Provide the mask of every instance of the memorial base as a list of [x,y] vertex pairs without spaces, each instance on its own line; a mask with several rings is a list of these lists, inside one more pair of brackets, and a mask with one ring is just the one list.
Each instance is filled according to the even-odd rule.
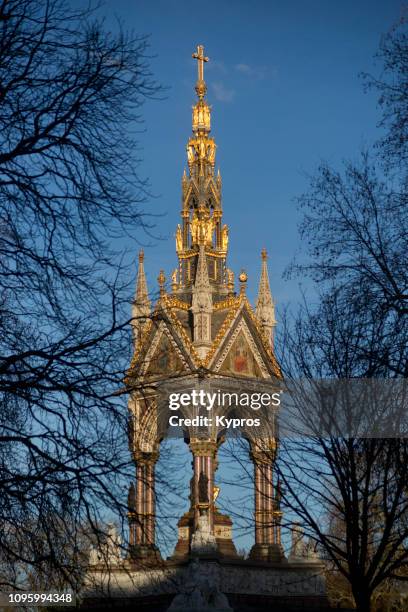
[[323,564],[316,562],[269,564],[249,560],[243,561],[203,560],[199,559],[185,562],[163,561],[159,568],[137,568],[128,560],[110,570],[94,567],[90,569],[82,595],[82,610],[104,609],[108,606],[113,609],[133,608],[139,611],[148,610],[152,612],[179,612],[184,609],[190,612],[217,611],[221,609],[238,612],[256,612],[267,609],[286,610],[291,612],[300,609],[304,612],[329,609],[326,594]]

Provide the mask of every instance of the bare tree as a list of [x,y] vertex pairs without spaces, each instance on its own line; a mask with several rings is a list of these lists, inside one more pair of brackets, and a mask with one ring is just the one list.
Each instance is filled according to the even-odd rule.
[[[53,571],[65,580],[73,580],[78,555],[66,553],[79,550],[74,540],[86,527],[101,535],[101,523],[113,516],[125,520],[127,484],[134,475],[127,446],[127,411],[121,391],[131,349],[129,318],[129,258],[124,257],[123,239],[136,241],[146,224],[141,206],[146,196],[147,183],[137,174],[139,149],[137,139],[142,103],[159,92],[146,60],[147,39],[122,31],[108,32],[96,10],[72,10],[63,0],[1,0],[0,5],[0,486],[0,583],[18,588],[24,575]],[[165,483],[159,472],[156,480]]]
[[323,164],[311,179],[310,190],[299,198],[299,204],[304,216],[300,229],[301,237],[307,249],[306,264],[298,263],[291,267],[291,272],[309,275],[319,288],[328,287],[329,295],[332,289],[336,292],[336,302],[346,308],[351,307],[360,317],[360,325],[364,320],[367,328],[377,328],[374,345],[360,343],[363,360],[371,354],[371,369],[365,376],[383,375],[386,371],[401,376],[407,376],[407,353],[408,275],[404,257],[408,251],[408,215],[405,187],[394,182],[387,183],[378,163],[372,162],[367,154],[363,154],[360,162],[347,162],[343,173]]
[[310,307],[306,298],[294,316],[286,313],[276,345],[282,349],[279,358],[290,396],[292,434],[282,438],[279,469],[283,485],[285,507],[295,513],[331,568],[346,579],[359,611],[369,611],[381,593],[405,580],[408,564],[408,484],[405,465],[408,458],[406,382],[408,371],[408,280],[406,261],[408,250],[408,220],[406,166],[406,130],[408,119],[406,68],[408,57],[405,32],[398,27],[382,40],[380,55],[385,68],[381,79],[371,79],[371,85],[379,90],[384,113],[382,125],[388,133],[371,153],[364,152],[359,160],[345,163],[342,172],[323,163],[311,179],[309,190],[298,199],[304,217],[299,230],[307,254],[293,265],[288,274],[308,275],[314,281],[316,292]]
[[[290,394],[289,405],[283,405],[282,410],[294,408],[290,419],[294,427],[281,440],[279,472],[283,487],[285,508],[294,513],[309,537],[313,539],[332,570],[340,573],[349,582],[358,610],[370,611],[373,595],[391,581],[403,580],[408,565],[408,480],[405,467],[408,456],[407,438],[387,437],[375,427],[376,420],[390,405],[393,409],[397,403],[392,395],[393,385],[386,386],[386,394],[371,394],[370,379],[364,379],[365,373],[372,370],[372,354],[368,351],[365,363],[359,349],[362,344],[376,342],[375,334],[368,338],[366,321],[353,308],[346,309],[332,297],[313,313],[305,306],[292,322],[287,322],[283,336],[285,350],[281,357],[281,363]],[[334,524],[341,525],[342,529],[333,529]],[[406,415],[406,399],[402,405]]]
[[408,52],[407,19],[405,14],[400,20],[382,39],[377,57],[382,69],[379,76],[364,74],[367,87],[379,92],[379,104],[383,114],[380,126],[386,129],[386,133],[379,143],[383,159],[388,167],[399,167],[406,175],[406,165],[408,158]]

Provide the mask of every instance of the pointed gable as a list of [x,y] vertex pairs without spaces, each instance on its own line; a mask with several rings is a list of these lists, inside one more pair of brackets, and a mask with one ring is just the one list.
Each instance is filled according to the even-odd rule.
[[[156,312],[148,322],[134,355],[126,377],[127,382],[132,385],[132,381],[147,379],[162,379],[190,373],[196,367],[193,358],[194,352],[190,341],[171,310],[167,311],[163,308]],[[171,315],[168,319],[166,315]]]
[[241,330],[233,342],[226,356],[219,369],[220,373],[250,377],[262,378],[262,374],[261,369],[254,355],[253,349],[251,348],[247,339],[243,331]]
[[169,337],[165,332],[163,332],[153,352],[149,357],[147,366],[145,372],[145,377],[154,377],[154,378],[180,374],[185,372],[186,368]]
[[252,378],[269,378],[273,369],[272,360],[257,329],[254,324],[255,317],[247,300],[241,297],[236,300],[236,306],[231,308],[230,313],[220,330],[212,349],[211,359],[206,366],[215,372],[236,376],[242,376]]

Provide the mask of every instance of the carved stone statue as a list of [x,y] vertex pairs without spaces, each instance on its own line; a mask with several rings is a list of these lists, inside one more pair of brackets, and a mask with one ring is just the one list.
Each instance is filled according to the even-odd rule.
[[95,547],[90,550],[89,561],[89,565],[97,565],[102,564],[108,567],[120,565],[123,561],[121,553],[121,539],[114,524],[112,523],[107,524],[105,541],[98,546]]
[[291,560],[299,559],[303,557],[304,547],[304,532],[302,528],[299,524],[295,523],[292,529],[292,537],[291,548],[289,558]]
[[167,612],[233,612],[233,610],[229,605],[227,597],[220,591],[218,586],[219,580],[217,580],[211,567],[195,558],[188,566],[186,575],[180,587],[181,592],[175,596]]
[[302,528],[299,524],[295,523],[292,530],[292,542],[290,554],[288,558],[289,562],[308,562],[319,561],[318,555],[314,550],[313,542],[309,538],[306,542],[304,535],[304,532]]
[[202,513],[198,518],[197,528],[192,537],[191,544],[191,553],[194,555],[209,555],[216,553],[218,549],[215,536],[212,534],[209,522],[209,517],[207,513]]

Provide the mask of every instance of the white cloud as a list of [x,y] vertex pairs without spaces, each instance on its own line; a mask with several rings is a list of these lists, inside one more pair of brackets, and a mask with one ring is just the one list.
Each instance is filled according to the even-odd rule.
[[248,64],[240,63],[235,66],[235,69],[239,72],[246,74],[250,74],[252,73],[252,69],[251,68]]
[[211,84],[215,97],[218,101],[227,102],[231,102],[235,96],[235,92],[233,89],[229,89],[225,86],[223,82],[218,81]]
[[260,80],[264,79],[268,76],[276,76],[277,70],[275,67],[269,68],[266,66],[252,66],[248,64],[244,63],[240,63],[235,65],[235,71],[254,79]]

